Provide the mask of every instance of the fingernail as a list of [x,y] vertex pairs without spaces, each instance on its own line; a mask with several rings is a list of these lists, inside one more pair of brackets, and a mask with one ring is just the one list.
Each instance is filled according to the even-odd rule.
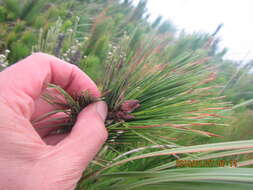
[[107,104],[103,101],[99,101],[101,102],[97,102],[96,105],[96,110],[98,114],[99,114],[103,121],[105,121],[107,114]]

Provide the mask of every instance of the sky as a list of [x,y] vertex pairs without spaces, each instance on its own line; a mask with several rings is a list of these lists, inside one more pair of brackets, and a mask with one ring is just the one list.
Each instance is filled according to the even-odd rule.
[[229,50],[225,57],[226,59],[241,60],[248,60],[253,59],[253,0],[149,0],[147,7],[152,19],[159,15],[172,21],[179,30],[185,29],[185,31],[190,33],[199,31],[204,32],[213,33],[219,24],[223,23],[224,25],[216,37],[220,37],[221,41],[220,46],[228,48]]

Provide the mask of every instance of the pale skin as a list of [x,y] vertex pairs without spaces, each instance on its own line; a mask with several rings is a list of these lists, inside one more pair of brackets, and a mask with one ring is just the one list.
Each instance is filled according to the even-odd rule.
[[87,90],[95,96],[99,97],[100,93],[96,85],[91,79],[75,66],[65,62],[55,57],[41,53],[35,53],[30,56],[6,69],[0,73],[0,177],[0,189],[7,190],[69,190],[74,189],[83,172],[89,163],[94,157],[106,140],[108,135],[104,125],[104,121],[107,114],[107,105],[103,102],[98,102],[90,105],[83,110],[78,116],[77,121],[69,134],[49,135],[52,129],[38,130],[32,125],[31,121],[35,118],[56,108],[51,106],[40,98],[42,93],[45,91],[47,82],[59,85],[71,94]]

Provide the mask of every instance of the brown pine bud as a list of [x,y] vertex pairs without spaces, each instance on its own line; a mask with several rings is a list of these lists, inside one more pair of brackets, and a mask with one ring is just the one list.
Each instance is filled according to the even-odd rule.
[[137,100],[126,100],[125,103],[124,101],[120,107],[120,110],[126,113],[130,113],[132,112],[139,107],[140,107],[139,101]]

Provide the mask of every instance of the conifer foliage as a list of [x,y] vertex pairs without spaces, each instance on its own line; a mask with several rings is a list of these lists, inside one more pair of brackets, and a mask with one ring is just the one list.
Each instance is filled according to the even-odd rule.
[[[102,190],[117,189],[136,189],[147,190],[156,188],[160,190],[167,189],[175,190],[192,189],[209,190],[211,186],[224,189],[253,188],[253,181],[252,170],[248,168],[177,168],[177,160],[205,160],[218,158],[231,159],[233,155],[239,155],[253,152],[253,140],[194,145],[183,141],[189,135],[220,138],[219,134],[209,132],[207,128],[218,127],[228,127],[229,111],[232,107],[231,103],[225,101],[223,96],[219,94],[221,87],[215,80],[217,76],[217,63],[221,58],[221,54],[213,49],[215,42],[215,37],[207,34],[186,34],[176,35],[176,30],[172,23],[159,17],[151,25],[147,20],[146,5],[147,1],[143,0],[135,7],[128,1],[79,1],[72,2],[70,8],[71,14],[67,16],[70,22],[63,21],[59,16],[57,21],[49,27],[40,30],[37,43],[31,49],[35,51],[42,51],[52,54],[78,66],[93,79],[101,90],[103,96],[99,99],[95,99],[87,91],[80,95],[71,96],[60,87],[50,83],[48,88],[55,88],[66,100],[64,104],[58,98],[45,93],[43,97],[48,103],[62,105],[63,109],[48,113],[32,121],[34,125],[59,112],[64,112],[68,118],[59,118],[65,122],[58,124],[57,133],[65,133],[70,131],[79,112],[90,103],[103,99],[108,104],[109,112],[105,122],[109,133],[109,138],[101,150],[85,171],[76,189]],[[252,160],[238,162],[236,166],[243,166],[252,164]],[[29,4],[26,9],[31,11],[33,6]],[[28,15],[18,14],[23,20]],[[84,8],[86,12],[79,8]]]

